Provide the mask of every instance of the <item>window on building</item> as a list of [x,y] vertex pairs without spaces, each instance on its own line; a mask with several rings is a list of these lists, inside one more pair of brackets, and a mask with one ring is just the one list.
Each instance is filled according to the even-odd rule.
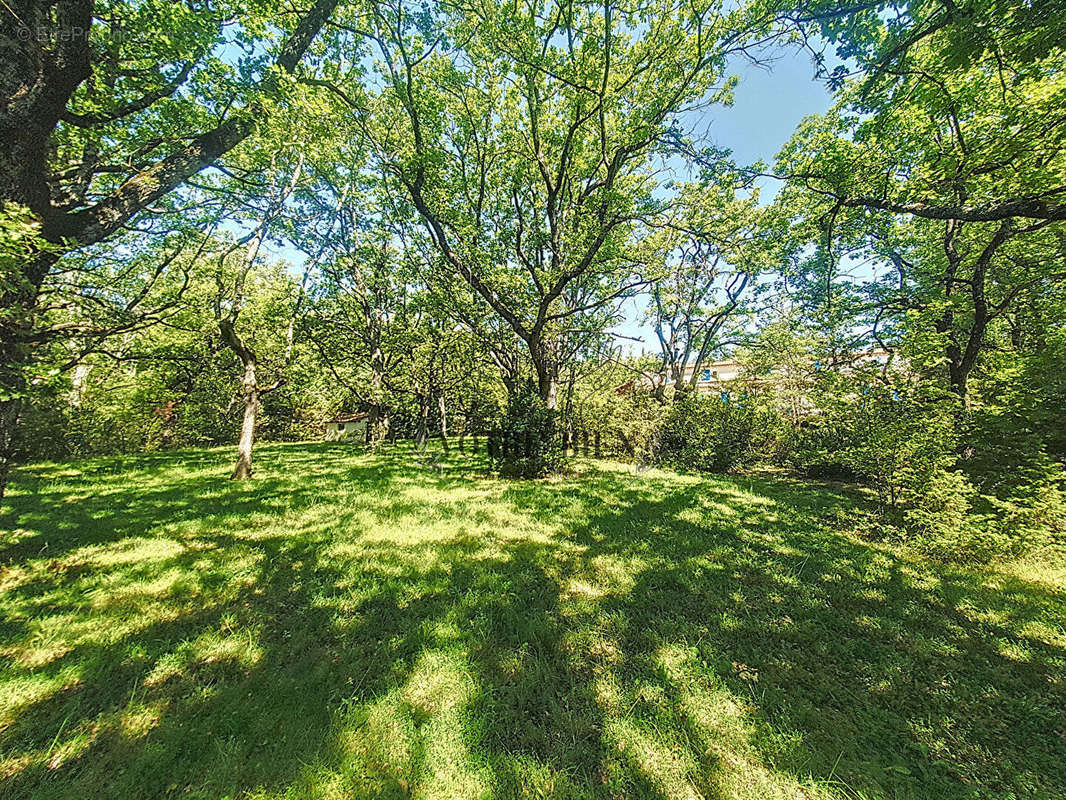
[[338,432],[341,432],[345,430],[345,423],[339,423],[338,422],[337,427]]
[[709,368],[703,370],[701,376],[701,382],[709,382],[711,379],[711,371]]

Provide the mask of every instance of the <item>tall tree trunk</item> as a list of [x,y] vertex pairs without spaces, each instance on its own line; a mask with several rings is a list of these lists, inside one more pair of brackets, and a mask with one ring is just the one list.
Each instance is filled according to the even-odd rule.
[[219,320],[219,327],[222,338],[238,357],[243,365],[242,392],[244,399],[244,413],[242,419],[241,435],[238,444],[238,458],[231,478],[237,480],[252,478],[252,452],[256,426],[260,405],[261,390],[257,378],[257,358],[253,349],[246,344],[236,332],[233,318]]
[[450,448],[448,439],[447,416],[444,394],[442,392],[438,397],[438,408],[440,416],[440,437],[442,444],[442,449],[445,454],[449,454]]
[[429,399],[425,397],[419,396],[420,412],[418,426],[416,433],[416,446],[420,449],[424,449],[428,438],[428,419],[430,407]]
[[383,444],[389,436],[390,430],[390,422],[388,410],[383,406],[379,404],[372,406],[368,423],[367,435],[368,443],[372,448],[376,448]]
[[[255,352],[236,331],[236,325],[243,308],[245,283],[254,266],[271,220],[280,212],[286,200],[294,191],[302,171],[303,157],[301,152],[290,181],[272,201],[271,207],[248,239],[242,264],[235,279],[229,312],[223,319],[221,315],[222,293],[216,300],[216,314],[222,338],[238,357],[243,365],[243,378],[242,382],[245,404],[241,434],[238,445],[238,459],[231,478],[237,480],[252,478],[252,453],[257,418],[262,393],[280,385],[281,378],[271,387],[261,391],[257,377],[257,357]],[[286,366],[293,353],[295,316],[298,312],[299,296],[293,312],[287,336],[285,359]],[[223,261],[219,261],[219,285],[221,293]],[[271,164],[272,169],[275,161],[272,155]]]
[[378,337],[375,333],[370,361],[371,369],[371,390],[370,395],[373,401],[371,406],[367,432],[367,443],[372,447],[377,447],[385,438],[388,432],[388,418],[381,401],[383,389],[385,369],[384,355],[378,341]]
[[236,480],[244,480],[252,477],[252,456],[257,419],[260,406],[260,393],[256,373],[256,362],[254,355],[244,363],[243,391],[244,397],[244,412],[242,422],[241,433],[238,445],[238,458],[231,479]]
[[572,419],[574,414],[574,398],[576,382],[576,370],[575,365],[571,364],[568,372],[564,397],[565,397],[562,414],[563,420],[568,421]]
[[538,383],[538,392],[541,399],[549,409],[554,410],[558,409],[558,366],[552,352],[552,347],[550,342],[543,338],[534,342],[530,346],[530,351]]
[[557,394],[558,386],[557,378],[548,372],[547,374],[538,374],[538,387],[541,398],[548,409],[556,410],[558,406],[558,398]]
[[[974,261],[971,276],[967,279],[959,279],[958,275],[964,259],[957,249],[957,241],[963,222],[956,220],[947,220],[943,240],[946,262],[943,284],[946,310],[934,325],[937,332],[945,336],[949,386],[959,399],[961,410],[968,407],[968,380],[983,350],[988,326],[992,316],[986,295],[986,284],[989,267],[998,250],[1014,233],[1013,221],[1009,220],[1002,221]],[[968,288],[973,317],[968,326],[960,329],[951,300],[957,287]]]

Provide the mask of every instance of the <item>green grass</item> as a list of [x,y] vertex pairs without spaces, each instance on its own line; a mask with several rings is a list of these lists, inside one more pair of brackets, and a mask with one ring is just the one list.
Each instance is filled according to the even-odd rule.
[[1014,564],[973,571],[931,565],[861,536],[870,514],[862,499],[824,487],[770,476],[699,478],[661,472],[633,475],[623,466],[585,461],[567,478],[514,484],[487,477],[478,458],[452,456],[438,475],[403,449],[369,457],[343,445],[275,445],[257,451],[258,480],[240,485],[228,482],[229,449],[21,467],[0,520],[0,795],[4,798],[279,797],[1063,798],[1066,794],[1066,570],[1059,564]]

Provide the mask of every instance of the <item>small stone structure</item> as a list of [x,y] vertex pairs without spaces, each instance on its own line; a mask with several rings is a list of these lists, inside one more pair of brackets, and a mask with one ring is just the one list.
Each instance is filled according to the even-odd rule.
[[346,414],[339,414],[325,421],[325,439],[329,441],[344,440],[365,441],[368,415],[362,412]]

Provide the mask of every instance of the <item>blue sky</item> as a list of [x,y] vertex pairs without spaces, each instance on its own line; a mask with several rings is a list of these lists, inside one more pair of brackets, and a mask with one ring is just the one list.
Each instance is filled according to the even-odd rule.
[[706,113],[709,137],[717,144],[731,149],[738,162],[751,163],[761,158],[769,162],[792,133],[799,121],[807,115],[823,112],[829,108],[832,98],[822,82],[813,79],[814,70],[809,55],[793,50],[783,50],[775,64],[769,69],[754,67],[746,63],[739,63],[733,68],[741,79],[734,96],[736,101],[732,107],[709,109]]
[[[814,69],[809,55],[792,49],[782,50],[775,54],[776,61],[769,70],[739,61],[732,67],[740,80],[735,92],[735,104],[729,108],[715,107],[708,109],[693,123],[698,134],[704,135],[714,144],[731,150],[738,163],[749,164],[761,159],[769,163],[805,116],[825,112],[832,104],[832,97],[822,82],[813,79]],[[643,338],[643,342],[620,340],[624,352],[639,354],[642,350],[658,351],[654,330],[640,324],[642,302],[629,300],[622,309],[627,319],[614,330],[622,336]],[[767,202],[776,192],[775,181],[767,180],[763,185],[762,199]]]

